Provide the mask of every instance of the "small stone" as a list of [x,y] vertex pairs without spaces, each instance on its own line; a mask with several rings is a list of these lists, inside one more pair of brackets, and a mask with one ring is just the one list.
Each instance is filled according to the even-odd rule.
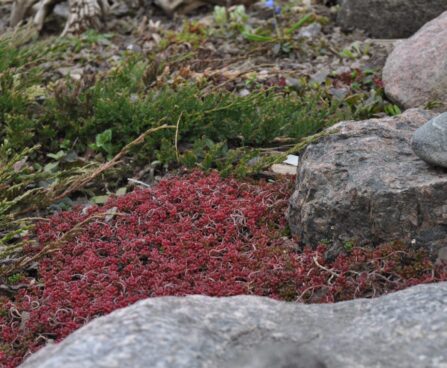
[[273,164],[271,167],[271,171],[277,174],[282,175],[296,175],[297,171],[297,170],[296,166],[281,164]]
[[133,44],[129,44],[126,48],[128,51],[137,52],[141,52],[141,47],[137,45]]
[[318,23],[313,23],[309,25],[304,27],[300,30],[298,34],[298,38],[302,38],[313,39],[317,37],[321,32],[321,25]]
[[444,247],[439,250],[437,258],[435,264],[438,266],[442,266],[440,265],[446,264],[447,266],[447,246],[445,247]]
[[286,164],[291,165],[297,167],[299,163],[299,156],[295,155],[288,155],[286,159],[286,160],[283,161],[283,164]]
[[444,113],[432,119],[421,127],[416,130],[412,139],[412,148],[416,155],[428,163],[435,166],[439,166],[447,168],[447,113]]
[[318,84],[322,84],[326,79],[330,73],[331,72],[327,69],[324,69],[317,72],[311,76],[311,82],[317,83]]
[[340,88],[331,88],[329,89],[329,93],[337,99],[341,101],[348,95],[349,91],[349,89],[344,87]]
[[78,73],[72,73],[71,75],[70,73],[70,76],[73,80],[77,81],[81,80],[82,76],[82,74]]
[[286,82],[287,86],[289,86],[295,88],[300,88],[300,81],[298,79],[290,77],[288,77],[287,79],[286,77]]
[[334,71],[335,75],[340,75],[344,74],[349,73],[352,71],[350,67],[345,65],[341,66],[340,66]]
[[246,97],[246,96],[250,95],[250,91],[247,89],[245,88],[239,91],[239,95],[242,97]]
[[257,157],[254,157],[247,162],[247,165],[253,167],[259,164],[262,160],[260,156],[255,156]]

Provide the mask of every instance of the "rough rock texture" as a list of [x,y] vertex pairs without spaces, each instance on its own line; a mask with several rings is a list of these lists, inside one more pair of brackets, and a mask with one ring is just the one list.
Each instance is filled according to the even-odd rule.
[[48,346],[25,361],[22,368],[99,368],[103,367],[200,368],[237,368],[303,368],[422,367],[447,367],[447,283],[422,285],[372,300],[362,299],[354,301],[322,305],[308,305],[279,302],[267,298],[248,296],[217,298],[201,296],[150,298],[93,321],[67,338],[60,344]]
[[288,218],[292,233],[298,236],[305,243],[314,245],[325,239],[339,245],[346,241],[353,241],[360,244],[371,243],[375,244],[395,240],[409,241],[416,238],[416,245],[427,246],[435,257],[438,250],[447,244],[447,170],[430,166],[415,155],[410,144],[411,137],[415,130],[435,115],[430,112],[412,109],[397,117],[353,122],[340,122],[328,130],[333,133],[307,148],[299,161],[296,189],[289,202]]
[[337,20],[342,27],[347,30],[354,28],[362,29],[372,36],[378,38],[406,38],[412,35],[427,22],[435,18],[443,12],[447,10],[447,0],[340,0],[341,8],[338,14]]
[[447,113],[443,113],[417,129],[412,138],[412,147],[417,156],[430,164],[447,168]]
[[399,42],[387,60],[383,72],[383,80],[386,94],[390,98],[406,108],[422,106],[427,103],[438,101],[447,109],[447,12],[444,13],[424,26],[413,36],[407,40]]

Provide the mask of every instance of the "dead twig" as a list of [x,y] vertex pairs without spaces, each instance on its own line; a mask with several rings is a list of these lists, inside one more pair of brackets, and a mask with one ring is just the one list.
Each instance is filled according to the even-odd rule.
[[183,114],[183,110],[179,115],[176,126],[175,139],[175,143],[176,159],[178,163],[179,161],[179,157],[178,144],[178,140],[179,128],[180,122]]
[[51,199],[52,203],[62,199],[70,194],[75,191],[85,186],[94,179],[98,176],[112,167],[119,163],[122,158],[127,154],[132,147],[142,143],[147,136],[158,131],[166,129],[175,129],[175,126],[165,124],[156,128],[152,128],[146,131],[133,141],[128,144],[116,155],[112,159],[91,172],[81,176],[74,181],[65,191]]

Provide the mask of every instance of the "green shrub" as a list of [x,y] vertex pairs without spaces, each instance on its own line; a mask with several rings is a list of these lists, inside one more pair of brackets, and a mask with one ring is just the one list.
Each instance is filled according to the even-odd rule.
[[[272,90],[262,90],[246,97],[242,97],[223,91],[205,95],[195,86],[186,84],[175,89],[169,87],[147,91],[140,79],[144,69],[140,62],[131,60],[93,85],[83,81],[61,81],[46,92],[45,101],[41,104],[20,91],[5,103],[0,105],[0,118],[5,128],[0,131],[0,139],[11,143],[11,147],[19,149],[39,143],[50,152],[58,151],[61,140],[76,141],[77,153],[83,153],[89,146],[111,155],[117,152],[130,141],[147,129],[164,123],[175,124],[179,122],[178,144],[184,152],[184,147],[193,146],[205,138],[224,145],[231,149],[239,147],[260,147],[268,145],[277,137],[288,137],[298,139],[315,133],[338,120],[351,117],[347,107],[328,99],[323,89],[314,89],[303,94],[295,92],[277,93]],[[157,157],[165,163],[170,163],[175,156],[174,138],[172,132],[161,132],[149,139],[140,154],[151,160]],[[98,144],[98,137],[106,132],[112,137],[106,149]]]

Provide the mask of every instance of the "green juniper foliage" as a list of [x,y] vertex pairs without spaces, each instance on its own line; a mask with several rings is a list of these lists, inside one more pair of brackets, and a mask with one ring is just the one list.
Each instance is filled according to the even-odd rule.
[[[27,88],[13,83],[7,74],[1,76],[2,85],[6,85],[0,108],[0,117],[4,128],[0,130],[0,139],[16,151],[39,143],[49,152],[56,152],[62,140],[75,141],[78,155],[84,153],[89,147],[110,156],[116,153],[125,145],[144,131],[164,123],[174,124],[179,121],[178,145],[181,149],[180,156],[193,154],[199,159],[197,148],[204,139],[230,149],[244,147],[260,147],[268,145],[277,137],[301,138],[315,133],[338,120],[351,117],[350,107],[327,97],[325,89],[317,88],[301,93],[294,91],[278,93],[273,90],[261,90],[243,98],[229,92],[221,91],[203,95],[197,86],[188,84],[175,88],[167,87],[156,90],[147,90],[142,77],[149,66],[136,58],[129,58],[124,63],[100,80],[85,79],[80,81],[62,80],[45,88],[36,84]],[[173,132],[162,132],[148,139],[143,150],[138,153],[147,160],[157,158],[168,164],[172,163],[175,153]],[[201,156],[205,155],[212,147],[207,143]]]

